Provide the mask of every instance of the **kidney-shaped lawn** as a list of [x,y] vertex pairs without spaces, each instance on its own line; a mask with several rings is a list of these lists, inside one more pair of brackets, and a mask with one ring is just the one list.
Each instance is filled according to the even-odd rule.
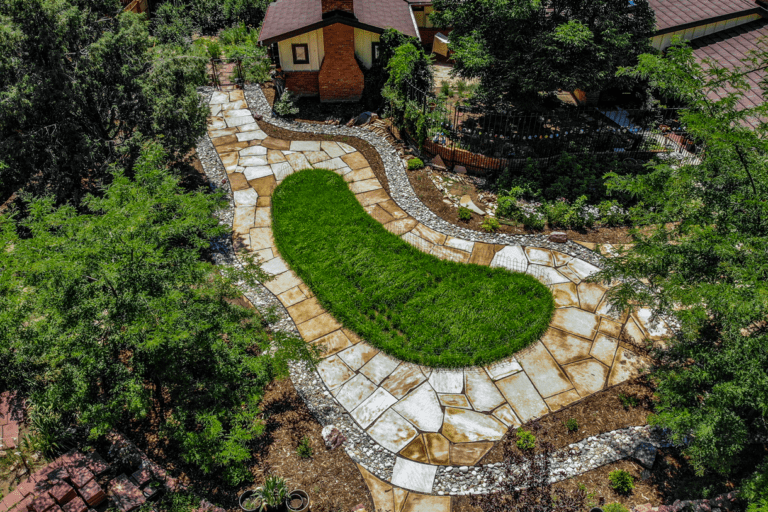
[[486,364],[510,355],[539,339],[549,324],[554,308],[553,298],[549,289],[529,275],[476,265],[444,261],[420,251],[388,231],[364,210],[341,177],[328,170],[305,170],[287,177],[274,191],[272,199],[273,232],[280,254],[316,295],[321,304],[341,323],[376,347],[401,360],[436,367],[456,367]]

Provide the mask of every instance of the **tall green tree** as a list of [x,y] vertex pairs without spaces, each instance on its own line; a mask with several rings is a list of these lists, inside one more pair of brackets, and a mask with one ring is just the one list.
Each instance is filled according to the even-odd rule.
[[589,0],[435,0],[432,20],[437,26],[452,27],[449,47],[454,52],[455,70],[462,77],[480,79],[480,93],[485,94],[488,100],[513,99],[559,88],[568,89],[598,90],[614,82],[617,68],[635,64],[637,55],[651,51],[649,39],[655,28],[654,14],[647,0]]
[[247,479],[251,444],[263,430],[258,408],[265,384],[285,373],[286,358],[307,355],[300,340],[264,330],[261,317],[253,310],[237,305],[239,279],[249,283],[266,276],[251,262],[242,273],[215,267],[203,258],[213,239],[228,234],[212,213],[223,205],[221,194],[185,192],[164,164],[166,156],[156,142],[145,147],[136,165],[134,180],[116,171],[111,184],[100,197],[90,195],[84,198],[81,212],[68,205],[56,208],[52,197],[28,199],[27,217],[21,220],[7,215],[0,217],[0,385],[9,386],[26,394],[39,410],[50,409],[83,426],[96,437],[131,420],[140,420],[152,414],[181,457],[205,472],[220,475],[231,485]]
[[185,154],[205,131],[206,109],[197,96],[195,86],[204,76],[204,61],[188,58],[157,46],[143,16],[121,12],[121,5],[115,0],[0,0],[0,161],[6,165],[0,169],[0,196],[4,199],[21,188],[36,194],[53,194],[58,202],[72,200],[76,203],[88,192],[97,191],[110,177],[110,164],[119,163],[129,174],[143,137],[163,137],[165,148],[175,156]]
[[668,48],[666,59],[653,55],[641,55],[637,66],[622,73],[647,80],[664,95],[687,103],[680,120],[694,139],[705,147],[701,162],[680,164],[673,161],[653,165],[650,173],[642,175],[609,176],[608,188],[638,197],[639,205],[631,211],[635,225],[651,226],[649,231],[632,230],[634,249],[625,255],[607,260],[601,279],[625,279],[609,293],[619,307],[649,306],[656,314],[670,314],[681,323],[679,334],[670,340],[652,377],[657,385],[658,402],[655,423],[669,429],[674,440],[687,443],[685,450],[698,472],[712,470],[727,473],[756,433],[766,433],[768,414],[768,216],[768,134],[764,123],[750,129],[748,120],[766,119],[767,105],[743,109],[738,100],[750,90],[744,75],[753,67],[765,67],[766,55],[745,64],[742,69],[724,69],[714,62],[698,63],[688,45],[678,44]]

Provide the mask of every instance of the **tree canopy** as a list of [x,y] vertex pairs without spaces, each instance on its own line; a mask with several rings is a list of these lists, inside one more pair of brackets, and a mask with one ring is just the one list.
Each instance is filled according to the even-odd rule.
[[75,422],[89,429],[94,438],[130,420],[140,420],[152,414],[181,457],[207,473],[216,472],[232,485],[248,477],[249,444],[262,432],[259,404],[265,384],[285,372],[285,358],[305,355],[302,341],[264,330],[259,314],[234,302],[241,295],[235,282],[266,278],[262,271],[250,263],[242,273],[215,267],[203,259],[212,239],[228,232],[212,214],[223,205],[221,193],[185,192],[166,167],[163,150],[154,142],[143,149],[132,180],[117,170],[103,196],[85,196],[80,213],[70,205],[55,207],[53,197],[27,198],[27,217],[0,216],[0,358],[3,362],[0,384],[22,391],[38,407],[51,409],[63,415],[65,425]]
[[655,28],[654,13],[646,0],[636,0],[630,3],[626,0],[435,0],[432,20],[437,26],[452,27],[449,47],[454,52],[455,70],[462,77],[479,79],[483,93],[493,100],[513,98],[561,88],[567,90],[581,89],[589,91],[599,90],[616,80],[615,75],[618,68],[635,64],[637,55],[651,51],[650,38]]
[[598,277],[626,279],[609,293],[620,307],[646,306],[659,314],[671,314],[681,323],[679,334],[669,341],[669,348],[661,354],[660,366],[651,374],[657,385],[658,405],[654,422],[669,429],[674,440],[687,443],[685,450],[698,472],[712,470],[727,473],[756,433],[766,432],[768,412],[768,201],[768,141],[765,123],[751,130],[744,122],[749,119],[766,119],[767,105],[742,109],[738,100],[750,89],[743,75],[753,65],[765,66],[765,54],[742,69],[724,69],[714,62],[697,63],[691,49],[682,43],[669,47],[666,59],[653,55],[642,55],[637,66],[622,73],[647,80],[664,95],[684,101],[689,106],[682,112],[681,121],[693,138],[706,148],[701,163],[681,165],[673,161],[656,164],[647,175],[610,176],[608,188],[637,196],[639,203],[631,212],[636,225],[651,226],[649,231],[632,231],[634,248],[625,255],[607,260],[605,271]]

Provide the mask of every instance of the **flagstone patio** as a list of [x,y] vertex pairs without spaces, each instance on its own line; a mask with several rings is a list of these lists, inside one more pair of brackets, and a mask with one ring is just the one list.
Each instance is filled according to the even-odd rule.
[[[392,510],[428,510],[414,507],[415,502],[442,511],[445,503],[429,495],[437,465],[475,465],[509,429],[557,410],[587,396],[636,376],[647,363],[621,340],[625,338],[661,340],[668,330],[664,324],[651,324],[649,311],[613,314],[605,298],[607,287],[583,281],[599,269],[584,260],[554,250],[530,246],[489,244],[447,236],[418,222],[396,204],[377,180],[366,158],[349,144],[323,141],[284,141],[267,136],[244,106],[243,92],[237,91],[215,91],[210,102],[209,135],[227,172],[234,196],[233,242],[237,251],[262,257],[262,268],[275,277],[264,285],[283,303],[305,341],[321,348],[323,354],[317,370],[330,394],[378,444],[398,455],[389,484],[361,469],[369,487],[391,495]],[[550,285],[557,306],[550,327],[541,340],[510,358],[482,367],[447,370],[435,369],[402,362],[379,351],[339,324],[317,301],[310,290],[278,255],[271,229],[271,193],[287,175],[312,167],[328,169],[342,175],[365,210],[388,230],[414,246],[441,259],[526,271]]]

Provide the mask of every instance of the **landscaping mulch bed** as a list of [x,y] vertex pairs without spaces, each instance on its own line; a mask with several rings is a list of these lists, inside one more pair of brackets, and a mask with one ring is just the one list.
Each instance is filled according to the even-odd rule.
[[[469,221],[458,221],[458,209],[452,205],[446,204],[443,200],[443,193],[434,184],[430,178],[426,169],[408,172],[409,181],[420,200],[433,212],[444,220],[459,226],[483,232],[481,227],[484,217],[474,213]],[[597,243],[631,243],[627,227],[601,227],[596,229],[572,230],[557,229],[552,231],[563,231],[567,233],[569,240]],[[541,232],[527,229],[521,226],[513,226],[502,224],[497,232],[512,234],[540,234]],[[469,191],[469,195],[475,200],[477,196],[476,192]],[[478,204],[481,208],[483,204]]]

